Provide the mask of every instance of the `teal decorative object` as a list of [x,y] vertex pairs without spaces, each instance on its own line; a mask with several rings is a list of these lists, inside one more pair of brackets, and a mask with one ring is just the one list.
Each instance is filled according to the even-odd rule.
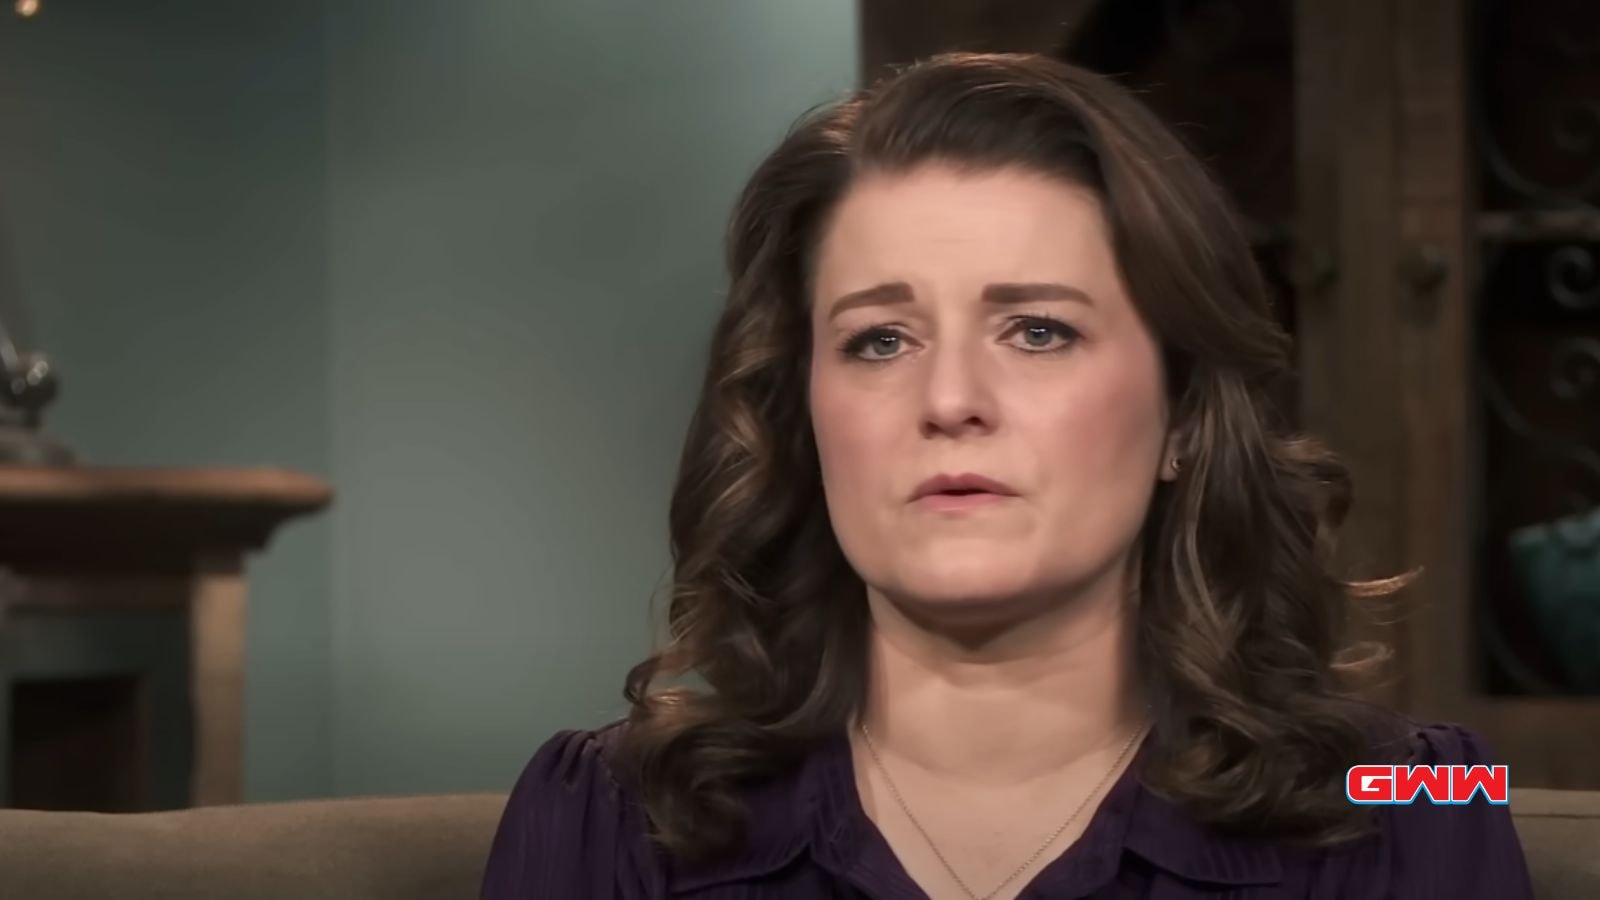
[[1518,529],[1508,538],[1512,556],[1541,634],[1571,682],[1582,691],[1600,693],[1600,506],[1571,516]]

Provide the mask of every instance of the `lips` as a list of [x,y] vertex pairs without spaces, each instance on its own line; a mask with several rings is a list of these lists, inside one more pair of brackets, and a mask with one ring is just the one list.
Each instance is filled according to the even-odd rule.
[[941,474],[923,481],[914,491],[911,500],[916,505],[943,510],[961,510],[985,505],[1016,496],[1016,491],[1004,483],[976,474],[964,473],[952,475]]

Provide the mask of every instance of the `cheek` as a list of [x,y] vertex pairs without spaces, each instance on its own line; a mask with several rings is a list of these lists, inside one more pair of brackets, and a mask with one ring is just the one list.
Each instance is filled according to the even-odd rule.
[[853,496],[862,496],[866,487],[882,475],[877,470],[890,455],[885,445],[889,436],[884,425],[884,410],[861,392],[846,389],[835,376],[825,370],[812,374],[810,390],[810,414],[824,481],[831,495],[846,491]]
[[1165,400],[1157,361],[1139,358],[1108,366],[1095,377],[1077,378],[1049,389],[1053,396],[1035,398],[1032,433],[1052,481],[1073,485],[1075,494],[1088,494],[1103,498],[1107,493],[1124,493],[1134,502],[1151,490],[1166,437]]
[[810,408],[830,525],[846,558],[858,572],[881,572],[896,543],[892,517],[894,486],[906,476],[896,471],[904,454],[901,442],[906,426],[895,421],[895,414],[905,407],[880,391],[864,390],[852,372],[815,372],[811,380]]

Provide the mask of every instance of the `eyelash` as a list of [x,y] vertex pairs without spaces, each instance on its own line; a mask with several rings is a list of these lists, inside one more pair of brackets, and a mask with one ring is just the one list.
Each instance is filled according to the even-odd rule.
[[[1081,332],[1059,319],[1049,315],[1031,314],[1012,318],[1005,334],[1010,335],[1016,331],[1034,328],[1044,328],[1063,339],[1060,345],[1046,349],[1020,351],[1032,355],[1048,355],[1063,352],[1072,348],[1082,337]],[[839,351],[847,360],[872,364],[890,363],[903,354],[877,358],[866,357],[862,354],[872,342],[884,337],[892,337],[898,340],[905,340],[905,335],[893,326],[875,325],[859,329],[851,333],[840,343]]]

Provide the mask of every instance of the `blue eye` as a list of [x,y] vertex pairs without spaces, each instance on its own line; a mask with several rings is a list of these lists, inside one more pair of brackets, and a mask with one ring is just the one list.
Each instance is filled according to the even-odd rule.
[[1027,316],[1017,318],[1004,334],[1003,339],[1019,349],[1032,353],[1044,353],[1064,350],[1073,345],[1081,336],[1078,331],[1060,320],[1044,316]]
[[904,337],[895,330],[884,327],[871,327],[851,335],[841,346],[841,352],[848,357],[865,361],[885,361],[900,355],[903,351],[905,343]]
[[1030,347],[1048,347],[1058,336],[1053,330],[1044,326],[1028,326],[1023,331],[1024,340]]

